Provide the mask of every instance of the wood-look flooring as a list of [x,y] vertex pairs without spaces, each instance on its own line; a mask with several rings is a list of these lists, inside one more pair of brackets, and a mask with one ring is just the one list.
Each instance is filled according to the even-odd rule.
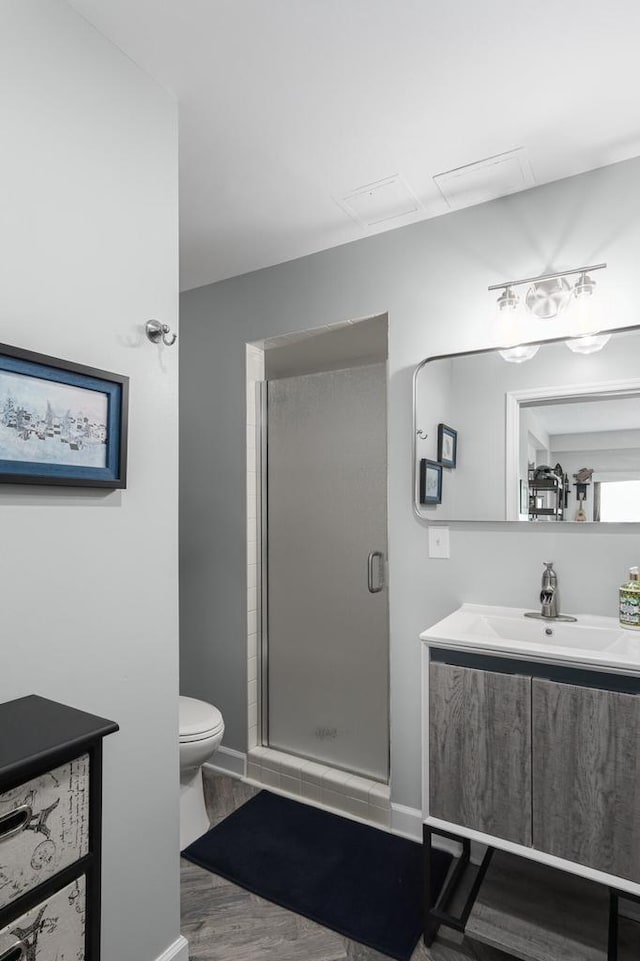
[[[387,956],[346,938],[314,922],[265,900],[183,859],[181,865],[182,932],[189,942],[190,961],[388,961]],[[211,823],[216,824],[256,793],[254,788],[237,779],[214,775],[207,771],[205,775],[205,795]],[[410,961],[514,961],[508,955],[489,947],[465,941],[461,944],[439,939],[427,950],[420,940]]]

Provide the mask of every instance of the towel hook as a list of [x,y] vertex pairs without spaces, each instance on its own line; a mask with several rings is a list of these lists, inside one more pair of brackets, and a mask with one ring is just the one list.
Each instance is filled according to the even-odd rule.
[[146,334],[148,338],[152,343],[156,344],[162,341],[167,346],[172,346],[175,342],[177,338],[177,334],[171,332],[169,325],[161,323],[154,319],[146,321],[145,328]]

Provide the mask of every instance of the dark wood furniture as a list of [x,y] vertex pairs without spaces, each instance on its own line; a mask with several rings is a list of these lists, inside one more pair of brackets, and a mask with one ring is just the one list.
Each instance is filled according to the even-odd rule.
[[117,723],[32,694],[0,705],[0,961],[48,961],[55,956],[81,961],[99,961],[100,937],[102,738],[118,730]]

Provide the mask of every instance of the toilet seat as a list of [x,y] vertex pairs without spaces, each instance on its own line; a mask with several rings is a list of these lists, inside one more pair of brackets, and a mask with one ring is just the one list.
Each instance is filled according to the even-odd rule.
[[179,697],[179,742],[182,744],[195,742],[214,737],[224,729],[224,723],[221,713],[215,706],[197,699],[184,696]]

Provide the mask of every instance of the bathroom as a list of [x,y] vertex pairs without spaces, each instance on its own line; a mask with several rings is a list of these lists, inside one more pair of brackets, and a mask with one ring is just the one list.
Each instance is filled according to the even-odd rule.
[[[246,542],[246,344],[386,313],[389,325],[388,363],[389,561],[391,826],[419,838],[421,733],[419,633],[466,601],[526,608],[536,604],[543,561],[553,559],[561,582],[563,611],[615,616],[618,587],[638,556],[634,530],[536,527],[523,530],[491,522],[451,525],[449,560],[428,557],[427,527],[412,512],[412,381],[414,369],[423,358],[497,345],[502,334],[486,293],[493,282],[604,260],[616,295],[611,328],[638,324],[636,275],[640,236],[640,165],[630,134],[619,153],[609,144],[584,162],[587,172],[214,284],[198,279],[181,295],[178,321],[178,106],[172,98],[67,3],[9,1],[0,13],[3,68],[10,79],[2,93],[4,130],[14,149],[1,152],[2,183],[13,185],[2,201],[3,342],[130,376],[129,486],[118,492],[2,485],[4,645],[20,644],[20,656],[6,659],[0,678],[2,702],[35,692],[119,722],[120,732],[104,744],[102,937],[104,961],[182,961],[189,955],[179,939],[177,677],[183,693],[217,705],[226,724],[219,764],[243,766],[250,738]],[[159,317],[179,333],[174,348],[158,349],[144,339],[143,323]],[[531,339],[550,336],[548,324],[531,321]],[[187,432],[198,423],[198,465]],[[178,489],[178,384],[182,448]],[[569,334],[559,320],[552,335]],[[178,567],[182,575],[178,623]],[[114,181],[114,157],[122,176]]]

